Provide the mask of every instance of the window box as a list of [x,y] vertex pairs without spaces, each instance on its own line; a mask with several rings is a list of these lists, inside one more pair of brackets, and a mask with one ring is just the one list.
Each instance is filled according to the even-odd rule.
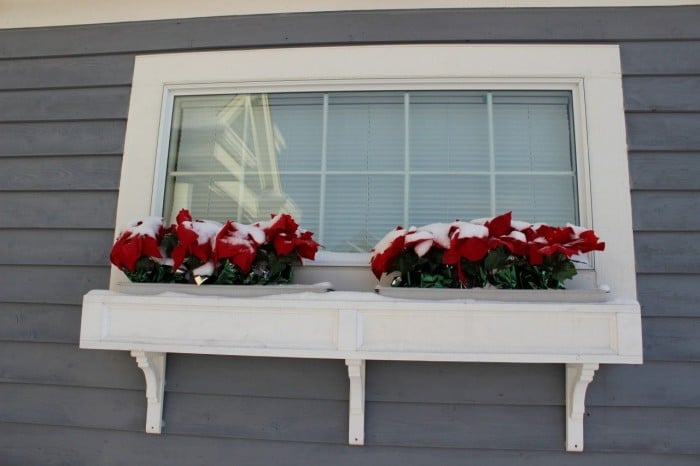
[[306,285],[285,284],[281,285],[205,285],[201,286],[190,284],[137,283],[116,283],[115,291],[126,294],[148,296],[166,293],[180,293],[190,295],[231,297],[246,298],[295,293],[323,293],[329,291],[333,286],[329,283],[321,283]]
[[528,303],[598,303],[606,301],[608,290],[603,288],[560,290],[551,289],[543,290],[528,290],[512,289],[504,290],[492,288],[467,288],[463,289],[451,288],[430,288],[378,286],[374,289],[379,295],[396,298],[420,300],[470,300]]

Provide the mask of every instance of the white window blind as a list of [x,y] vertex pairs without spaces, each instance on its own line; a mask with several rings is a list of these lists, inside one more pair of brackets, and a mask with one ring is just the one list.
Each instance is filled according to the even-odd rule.
[[406,226],[490,216],[512,209],[516,218],[560,224],[578,221],[577,179],[574,153],[571,92],[565,91],[372,91],[180,96],[175,98],[170,141],[164,212],[172,220],[180,208],[189,208],[195,217],[216,220],[231,219],[246,223],[268,218],[270,213],[289,212],[304,228],[315,231],[319,240],[329,251],[366,252],[389,230],[401,223]]

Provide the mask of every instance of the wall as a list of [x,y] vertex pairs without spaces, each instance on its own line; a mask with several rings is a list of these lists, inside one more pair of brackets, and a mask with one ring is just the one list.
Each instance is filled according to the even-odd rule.
[[[700,462],[700,289],[697,285],[700,271],[700,130],[700,7],[649,8],[398,11],[267,15],[0,31],[0,465],[169,465],[217,464],[284,465],[429,464],[452,465],[688,465]],[[620,43],[629,144],[639,295],[643,310],[645,365],[601,367],[588,391],[584,454],[564,453],[563,367],[555,365],[432,364],[369,362],[367,378],[366,447],[347,447],[347,378],[343,361],[289,360],[183,355],[169,355],[164,436],[144,435],[145,405],[143,376],[127,353],[78,350],[80,303],[84,292],[107,285],[124,132],[134,54],[241,47],[424,41],[589,42]]]

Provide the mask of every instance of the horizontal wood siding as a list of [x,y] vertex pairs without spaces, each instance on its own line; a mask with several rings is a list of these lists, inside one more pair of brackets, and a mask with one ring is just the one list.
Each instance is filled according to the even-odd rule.
[[67,122],[63,121],[39,122],[0,123],[0,157],[10,156],[83,155],[118,154],[122,153],[125,128],[125,120],[100,120],[98,121],[81,121]]
[[678,454],[652,454],[597,452],[574,455],[561,452],[522,450],[496,452],[478,449],[418,448],[397,448],[389,446],[367,446],[360,448],[347,445],[249,440],[199,436],[166,435],[156,436],[133,432],[26,424],[0,423],[0,456],[8,466],[22,466],[37,464],[44,466],[93,466],[122,466],[126,464],[147,464],[151,466],[171,466],[176,462],[187,465],[235,464],[255,466],[305,466],[314,465],[355,466],[359,464],[417,466],[429,465],[456,466],[472,465],[487,466],[517,465],[522,466],[559,466],[563,464],[583,465],[588,464],[619,466],[697,466],[697,456]]
[[[308,13],[177,20],[0,31],[0,464],[7,465],[252,465],[465,465],[586,466],[591,465],[686,466],[700,463],[700,264],[700,39],[700,7],[452,10]],[[82,294],[108,285],[110,253],[134,55],[150,53],[274,46],[470,41],[475,42],[619,43],[621,49],[639,296],[643,308],[644,366],[604,365],[588,390],[584,454],[564,452],[564,371],[562,365],[541,365],[368,362],[366,447],[346,446],[348,383],[344,361],[168,355],[164,435],[145,435],[144,377],[126,352],[80,350],[78,346]]]
[[[79,337],[81,309],[78,305],[21,303],[0,303],[0,339],[3,343],[16,341],[35,342],[51,342],[70,343],[72,347]],[[21,350],[33,348],[25,346]]]
[[76,88],[62,89],[6,91],[0,92],[0,122],[9,121],[81,120],[92,119],[125,119],[128,111],[128,97],[131,89],[127,86],[120,86],[107,88]]
[[64,155],[52,156],[32,156],[0,157],[0,191],[83,191],[87,190],[98,191],[114,191],[118,188],[121,165],[121,155],[102,155],[98,157],[91,155],[68,156]]
[[50,28],[3,31],[3,40],[0,44],[0,59],[62,56],[81,54],[145,53],[162,51],[262,46],[280,46],[337,43],[354,43],[416,41],[546,41],[643,41],[694,40],[700,38],[697,26],[698,14],[696,7],[611,9],[563,8],[544,10],[540,8],[521,9],[386,11],[380,14],[370,11],[281,14],[134,23],[66,27],[59,41],[56,32]]

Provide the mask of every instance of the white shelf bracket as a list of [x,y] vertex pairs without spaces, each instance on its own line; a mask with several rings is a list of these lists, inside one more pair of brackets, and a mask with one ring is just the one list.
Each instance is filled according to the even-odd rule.
[[593,379],[595,371],[599,368],[599,364],[595,363],[580,364],[572,363],[568,363],[566,368],[566,451],[583,451],[584,430],[583,429],[583,420],[585,412],[585,398],[588,385]]
[[162,418],[165,380],[166,353],[158,352],[131,351],[131,356],[135,358],[138,366],[144,373],[146,384],[147,412],[146,419],[146,433],[160,434],[163,423]]
[[346,364],[348,369],[349,383],[349,445],[364,445],[364,424],[365,402],[365,372],[366,364],[365,360],[353,359],[346,359]]

